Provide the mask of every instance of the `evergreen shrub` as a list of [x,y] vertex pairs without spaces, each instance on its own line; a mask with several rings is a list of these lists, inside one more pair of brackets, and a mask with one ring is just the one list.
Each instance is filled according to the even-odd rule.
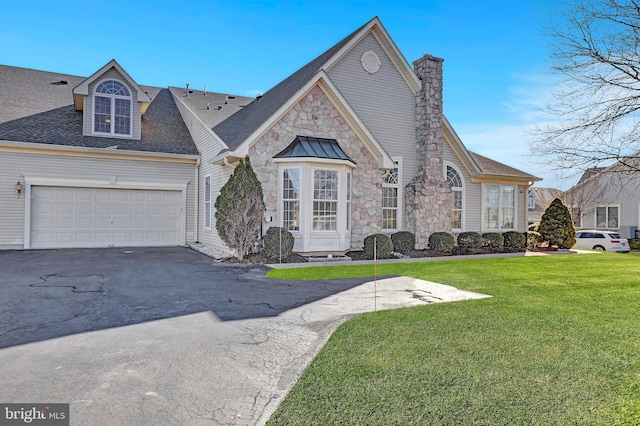
[[511,248],[525,248],[527,244],[527,233],[523,233],[515,231],[510,231],[503,233],[504,241],[504,246]]
[[555,198],[545,210],[541,218],[539,226],[537,231],[540,232],[541,240],[548,242],[549,247],[556,246],[561,249],[570,249],[576,242],[576,235],[575,226],[569,210],[563,202],[559,198]]
[[496,249],[503,249],[505,243],[504,236],[500,233],[494,232],[482,233],[483,247],[488,247]]
[[482,247],[483,243],[482,235],[480,233],[471,231],[472,232],[463,232],[458,235],[457,242],[458,246],[464,248],[474,249]]
[[384,259],[393,258],[393,244],[391,238],[387,235],[378,233],[367,236],[364,241],[364,252],[366,257],[370,259],[374,259],[374,240],[375,238],[376,254],[376,259]]
[[400,231],[391,235],[391,239],[393,244],[393,251],[401,253],[407,253],[415,249],[415,236],[413,233],[406,231]]
[[441,252],[450,253],[454,246],[455,240],[452,234],[445,232],[433,232],[429,237],[429,241],[428,245],[430,249]]
[[281,227],[270,227],[267,231],[263,238],[263,245],[262,254],[268,259],[275,262],[289,258],[292,254],[294,239],[293,235],[287,230]]

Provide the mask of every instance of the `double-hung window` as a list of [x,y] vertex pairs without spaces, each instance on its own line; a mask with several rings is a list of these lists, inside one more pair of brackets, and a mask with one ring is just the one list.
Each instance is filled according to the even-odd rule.
[[300,231],[300,169],[296,168],[291,168],[282,170],[282,205],[283,227],[289,231]]
[[515,185],[486,184],[484,188],[484,229],[489,230],[506,230],[515,229]]
[[601,229],[617,229],[619,225],[619,206],[596,206],[596,228]]
[[131,135],[132,109],[132,97],[128,88],[121,83],[115,80],[106,80],[98,84],[95,89],[94,96],[94,118],[93,129],[94,133],[129,136]]
[[337,231],[338,197],[339,192],[338,179],[339,172],[336,170],[315,169],[313,173],[313,231]]

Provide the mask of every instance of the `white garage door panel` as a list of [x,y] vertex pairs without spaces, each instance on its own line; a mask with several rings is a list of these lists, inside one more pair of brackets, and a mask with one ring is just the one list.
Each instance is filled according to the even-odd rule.
[[132,246],[177,245],[181,242],[181,207],[182,197],[180,191],[164,191],[33,186],[31,206],[31,248],[40,248]]

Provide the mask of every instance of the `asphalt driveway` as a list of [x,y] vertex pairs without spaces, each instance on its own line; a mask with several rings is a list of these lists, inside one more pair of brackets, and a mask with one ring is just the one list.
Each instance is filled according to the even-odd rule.
[[221,264],[188,248],[137,248],[129,249],[91,249],[24,251],[0,251],[0,366],[0,403],[71,403],[71,425],[220,424],[263,424],[338,324],[357,312],[427,303],[421,294],[440,300],[463,300],[479,296],[440,286],[438,296],[422,282],[402,277],[379,281],[376,287],[361,280],[298,282],[265,279],[266,267]]

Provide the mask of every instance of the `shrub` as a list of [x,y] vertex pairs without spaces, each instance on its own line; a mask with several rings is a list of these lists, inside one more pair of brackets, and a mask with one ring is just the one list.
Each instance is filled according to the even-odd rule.
[[555,198],[546,209],[541,218],[539,226],[537,231],[540,233],[542,241],[547,241],[550,247],[554,245],[561,249],[567,249],[572,247],[576,242],[576,235],[574,223],[569,210],[559,198]]
[[215,203],[216,229],[221,238],[230,248],[236,250],[237,258],[242,261],[244,257],[253,246],[255,242],[259,241],[263,214],[265,209],[263,197],[262,187],[251,165],[248,156],[244,160],[240,160],[229,179],[221,189]]
[[482,234],[483,247],[488,247],[498,249],[503,249],[505,242],[502,233],[492,232]]
[[477,248],[481,248],[483,244],[483,240],[481,234],[477,232],[463,232],[458,235],[457,242],[459,247],[473,249]]
[[534,250],[540,248],[541,241],[541,237],[539,232],[533,231],[528,231],[526,234],[526,248],[529,250]]
[[[525,248],[527,244],[527,234],[515,231],[509,231],[504,233],[503,232],[504,242],[504,246],[511,248]],[[528,232],[534,232],[533,230]]]
[[372,259],[374,258],[374,238],[376,245],[376,259],[385,259],[392,258],[393,246],[392,240],[388,235],[382,234],[374,234],[365,238],[364,243],[364,252],[366,257]]
[[393,249],[395,252],[404,253],[414,250],[415,246],[415,235],[410,232],[406,231],[400,231],[391,235],[391,239],[393,244]]
[[449,233],[445,232],[433,232],[429,237],[429,241],[428,245],[431,250],[448,253],[452,251],[455,241],[453,235]]
[[640,250],[640,239],[634,238],[636,239],[629,239],[629,245],[631,250]]
[[289,231],[281,227],[270,227],[267,231],[263,238],[263,247],[262,254],[268,259],[272,261],[278,261],[289,258],[291,256],[294,243],[294,237]]

